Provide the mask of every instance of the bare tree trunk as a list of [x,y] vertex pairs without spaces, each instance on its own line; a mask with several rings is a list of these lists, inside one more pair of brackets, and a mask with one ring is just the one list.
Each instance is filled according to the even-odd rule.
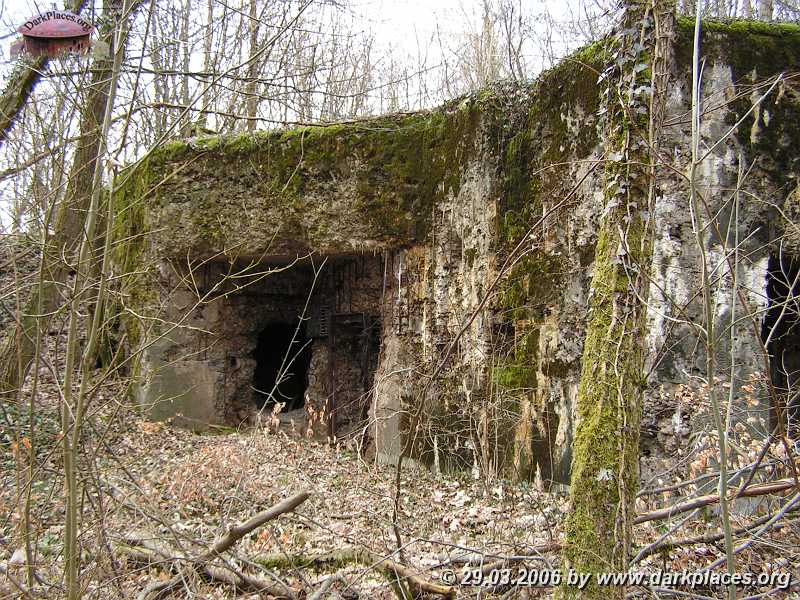
[[[214,5],[213,0],[208,0],[206,7],[206,30],[205,37],[203,41],[203,71],[210,74],[214,69],[214,65],[212,59],[212,47],[214,35]],[[210,103],[210,94],[206,93],[201,97],[201,112],[198,121],[198,127],[204,129],[207,125],[207,115],[206,111]]]
[[256,0],[249,0],[249,43],[250,63],[247,70],[247,82],[245,87],[246,99],[246,115],[248,119],[246,126],[248,131],[254,131],[256,128],[256,120],[258,104],[257,92],[258,93],[257,81],[259,73],[259,66],[261,61],[257,60],[254,56],[259,46],[259,19]]
[[181,68],[182,70],[181,81],[180,102],[185,106],[189,104],[191,95],[189,88],[190,50],[189,27],[190,16],[192,12],[191,0],[184,0],[181,12],[180,38]]
[[[567,567],[585,573],[627,570],[638,480],[639,432],[644,382],[644,338],[648,281],[652,243],[651,216],[655,193],[655,150],[662,117],[675,5],[657,0],[654,7],[645,0],[626,1],[623,21],[610,59],[612,65],[606,98],[608,111],[604,137],[606,152],[604,216],[598,233],[578,400],[579,419],[574,437],[570,496],[571,502],[564,555]],[[594,577],[583,591],[567,585],[561,588],[564,598],[624,598],[625,588],[610,589],[598,586]]]
[[[98,279],[92,276],[98,271],[92,260],[96,245],[95,232],[100,219],[102,172],[102,160],[107,154],[111,119],[127,34],[126,13],[134,0],[113,0],[106,5],[106,9],[119,18],[113,19],[113,58],[104,95],[104,106],[100,108],[103,118],[90,137],[99,141],[93,159],[94,168],[90,185],[86,190],[89,197],[85,218],[81,224],[80,244],[70,298],[69,324],[63,380],[62,421],[61,435],[65,481],[64,573],[68,600],[78,600],[81,596],[79,534],[79,505],[81,485],[78,479],[78,462],[83,424],[91,371],[99,342],[110,251],[110,230],[105,233],[102,270]],[[93,317],[87,325],[86,346],[81,352],[78,326],[89,291],[97,287]],[[80,367],[77,395],[73,388],[74,367]],[[105,224],[110,227],[113,217],[111,213],[112,204],[109,199],[106,203],[108,211]]]

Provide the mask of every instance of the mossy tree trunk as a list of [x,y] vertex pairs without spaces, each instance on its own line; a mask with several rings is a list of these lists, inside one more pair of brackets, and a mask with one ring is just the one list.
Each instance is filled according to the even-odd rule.
[[[567,519],[567,534],[564,555],[566,568],[586,573],[627,570],[632,527],[634,499],[638,488],[638,452],[644,373],[646,303],[651,253],[657,135],[663,111],[663,93],[668,73],[674,6],[663,0],[626,0],[621,26],[612,41],[609,68],[603,73],[605,117],[603,138],[606,152],[604,204],[596,249],[580,384],[578,394],[578,420],[573,446],[570,512]],[[565,584],[561,591],[565,598],[624,598],[624,588],[599,587],[595,576],[583,591]]]

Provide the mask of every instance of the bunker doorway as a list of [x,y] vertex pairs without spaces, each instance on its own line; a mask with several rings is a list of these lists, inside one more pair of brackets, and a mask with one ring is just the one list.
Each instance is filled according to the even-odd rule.
[[311,358],[311,342],[306,338],[304,326],[298,329],[295,324],[284,322],[270,323],[260,332],[253,356],[256,362],[253,380],[254,400],[259,409],[279,403],[285,403],[283,413],[304,407],[304,398],[308,380],[308,371]]
[[792,437],[800,437],[800,259],[782,253],[778,256],[770,255],[767,283],[768,311],[762,325],[762,339],[766,341],[770,360],[770,377],[779,397],[779,410],[772,406],[770,412],[770,430],[777,426],[779,417]]

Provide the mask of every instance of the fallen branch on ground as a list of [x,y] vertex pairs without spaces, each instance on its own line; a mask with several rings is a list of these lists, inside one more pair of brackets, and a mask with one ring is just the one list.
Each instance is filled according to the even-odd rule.
[[[671,541],[666,541],[648,546],[637,556],[638,562],[651,555],[656,553],[663,552],[676,548],[701,544],[712,544],[724,539],[724,532],[719,532],[711,534],[700,535],[679,540]],[[766,523],[774,517],[774,513],[762,517],[749,524],[733,530],[733,534],[737,536],[749,532]],[[773,527],[774,530],[782,529],[787,524],[778,524]],[[800,508],[793,508],[789,513],[799,511]]]
[[117,550],[135,561],[148,563],[176,573],[169,581],[151,583],[138,595],[137,600],[159,600],[165,598],[175,591],[182,582],[192,575],[196,574],[209,580],[230,584],[241,590],[267,594],[281,600],[293,600],[299,596],[295,591],[282,584],[272,583],[244,573],[228,565],[222,566],[212,564],[211,561],[234,546],[241,538],[281,515],[293,511],[309,497],[309,492],[303,491],[259,513],[243,523],[229,528],[225,535],[218,539],[207,552],[196,558],[186,557],[158,543],[150,542],[140,538],[127,540],[129,545],[118,545]]
[[476,553],[452,556],[444,554],[439,556],[440,566],[478,566],[482,565],[519,562],[530,560],[533,561],[546,561],[546,553],[555,553],[560,552],[563,548],[563,544],[556,542],[553,542],[534,547],[524,554],[506,555],[487,553]]
[[356,564],[372,569],[377,569],[391,583],[399,581],[408,585],[414,594],[427,594],[447,598],[455,598],[455,591],[452,587],[435,583],[422,578],[410,568],[388,558],[379,555],[365,548],[350,548],[314,556],[280,554],[257,557],[254,561],[267,568],[275,570],[301,569],[310,568],[321,570],[327,570],[339,569],[349,565]]
[[[634,524],[640,524],[646,522],[668,518],[701,507],[719,502],[720,498],[719,494],[709,494],[665,508],[638,515],[634,520]],[[730,495],[730,500],[746,497],[753,497],[787,491],[795,487],[795,480],[783,479],[772,482],[751,486]]]
[[555,553],[560,552],[563,548],[563,544],[558,542],[549,542],[532,548],[525,554],[499,557],[487,563],[484,557],[477,555],[462,557],[456,557],[450,560],[450,564],[454,565],[459,564],[468,565],[472,564],[480,567],[481,572],[486,575],[495,570],[503,568],[510,564],[534,560],[541,561],[546,559],[543,555],[547,553]]
[[326,579],[320,587],[313,595],[308,598],[308,600],[322,600],[329,591],[334,583],[339,582],[346,584],[346,580],[339,574],[330,577]]
[[229,549],[244,536],[262,526],[269,521],[283,514],[291,512],[306,500],[307,500],[310,494],[306,490],[293,496],[254,516],[244,523],[240,525],[233,525],[224,536],[217,541],[209,551],[197,560],[207,560],[224,552]]
[[34,596],[30,590],[22,583],[20,582],[8,572],[8,569],[2,564],[0,564],[0,575],[4,575],[8,579],[21,595],[20,597],[28,598],[34,600]]

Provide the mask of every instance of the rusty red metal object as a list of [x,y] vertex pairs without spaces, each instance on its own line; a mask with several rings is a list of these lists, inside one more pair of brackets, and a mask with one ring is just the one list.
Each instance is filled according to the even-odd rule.
[[37,16],[32,17],[16,30],[24,36],[42,38],[67,38],[89,36],[95,28],[82,17],[66,11],[48,11]]
[[43,55],[52,56],[68,53],[86,54],[92,48],[91,35],[94,30],[93,25],[81,16],[65,11],[51,10],[30,18],[16,30],[23,35],[22,39],[11,45],[11,56],[16,56],[23,52],[35,57]]

